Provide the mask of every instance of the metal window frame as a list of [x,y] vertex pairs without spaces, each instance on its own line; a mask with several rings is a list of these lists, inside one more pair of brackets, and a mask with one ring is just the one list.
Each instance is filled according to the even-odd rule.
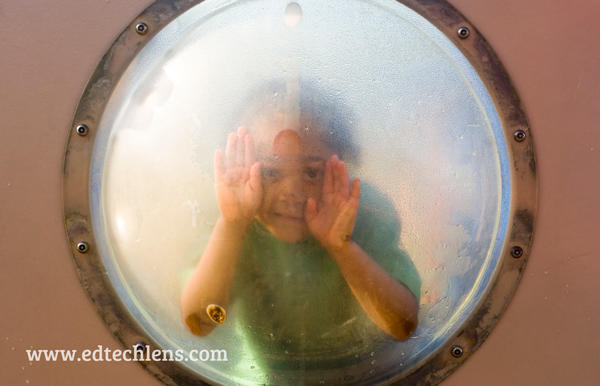
[[[533,239],[533,229],[537,203],[536,165],[531,131],[523,108],[508,75],[497,56],[480,32],[453,6],[442,0],[396,0],[415,11],[441,30],[461,51],[475,69],[488,91],[496,108],[503,128],[509,155],[512,185],[508,229],[497,268],[498,272],[474,310],[458,331],[443,345],[401,379],[395,381],[410,384],[437,384],[464,362],[485,340],[507,306],[517,287],[528,259]],[[78,106],[68,138],[64,164],[63,183],[65,226],[79,278],[84,288],[113,335],[127,348],[143,342],[153,349],[160,348],[143,331],[124,306],[108,277],[95,243],[90,206],[90,169],[96,131],[109,99],[121,76],[138,53],[164,26],[203,0],[158,0],[146,9],[123,30],[100,62],[88,83]],[[139,362],[157,378],[166,384],[206,384],[206,380],[177,362],[150,362]]]

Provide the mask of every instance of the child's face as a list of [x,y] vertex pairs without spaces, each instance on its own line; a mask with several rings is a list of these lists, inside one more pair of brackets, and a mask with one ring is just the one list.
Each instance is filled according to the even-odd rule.
[[317,136],[298,132],[284,127],[289,127],[289,122],[285,122],[285,117],[279,116],[261,120],[261,126],[254,129],[258,160],[262,163],[263,201],[256,218],[275,236],[282,241],[293,243],[301,241],[310,234],[304,216],[304,210],[308,198],[314,198],[318,203],[321,196],[325,161],[333,154],[332,150],[323,143]]

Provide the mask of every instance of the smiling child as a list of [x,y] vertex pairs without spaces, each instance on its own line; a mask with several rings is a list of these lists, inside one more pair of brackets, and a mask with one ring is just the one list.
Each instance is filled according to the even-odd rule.
[[205,336],[226,319],[236,319],[247,343],[258,348],[271,366],[276,366],[279,361],[316,364],[353,353],[368,345],[374,328],[396,339],[406,340],[416,328],[420,283],[410,259],[397,249],[397,228],[380,220],[374,210],[358,214],[361,197],[361,182],[357,179],[350,181],[345,163],[338,156],[341,152],[337,143],[328,139],[329,131],[321,124],[306,124],[298,115],[283,111],[271,111],[255,119],[251,127],[253,136],[244,126],[229,135],[225,151],[218,150],[215,155],[215,182],[220,216],[197,266],[182,294],[181,303],[184,321],[193,334]]

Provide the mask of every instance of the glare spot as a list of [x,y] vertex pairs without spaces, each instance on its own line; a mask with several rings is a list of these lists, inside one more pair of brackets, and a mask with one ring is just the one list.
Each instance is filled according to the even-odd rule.
[[284,16],[284,20],[285,24],[291,27],[294,27],[300,23],[302,16],[302,9],[298,3],[293,2],[288,5],[285,10]]

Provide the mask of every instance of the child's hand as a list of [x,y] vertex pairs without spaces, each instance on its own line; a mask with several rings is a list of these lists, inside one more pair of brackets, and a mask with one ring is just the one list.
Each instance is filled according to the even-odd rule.
[[312,198],[307,201],[305,212],[305,218],[311,233],[327,250],[332,251],[338,250],[345,246],[350,240],[355,223],[360,194],[360,183],[358,179],[354,179],[350,190],[349,177],[344,163],[334,155],[326,162],[324,176],[323,189],[321,202],[317,205],[316,201]]
[[262,196],[262,187],[260,177],[260,164],[255,161],[253,140],[250,135],[246,133],[246,128],[240,127],[237,133],[230,133],[227,141],[225,158],[221,150],[217,150],[215,157],[215,181],[218,204],[223,218],[227,223],[245,228],[251,224],[261,204]]

